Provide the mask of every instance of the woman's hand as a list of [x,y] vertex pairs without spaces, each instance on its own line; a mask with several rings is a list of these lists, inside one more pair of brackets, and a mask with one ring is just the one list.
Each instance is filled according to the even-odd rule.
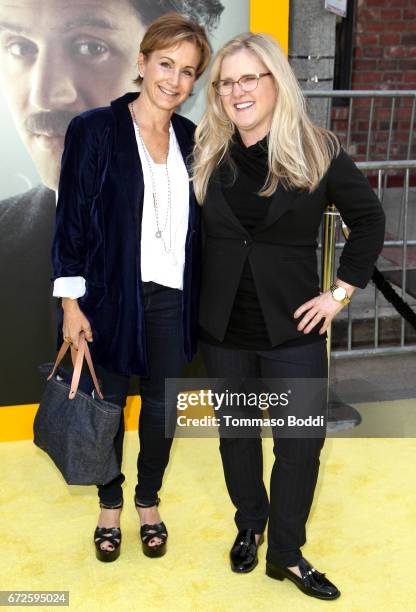
[[[334,299],[330,290],[325,292],[303,304],[296,310],[293,316],[296,319],[303,315],[297,326],[298,331],[302,331],[306,334],[310,332],[323,318],[324,320],[323,324],[319,331],[319,334],[324,334],[330,325],[334,317],[341,311],[344,306],[343,304]],[[340,287],[344,287],[350,299],[356,287],[345,282],[337,278],[334,283]]]
[[64,311],[63,326],[63,334],[64,340],[70,342],[75,349],[78,350],[79,333],[84,330],[86,340],[90,342],[93,340],[91,327],[89,322],[79,307],[77,299],[62,298],[62,307]]
[[331,293],[329,290],[303,304],[295,311],[294,318],[296,319],[304,315],[299,322],[297,326],[298,331],[302,331],[306,334],[310,332],[323,318],[324,322],[319,331],[321,335],[325,333],[331,323],[332,319],[341,311],[344,306],[333,298]]

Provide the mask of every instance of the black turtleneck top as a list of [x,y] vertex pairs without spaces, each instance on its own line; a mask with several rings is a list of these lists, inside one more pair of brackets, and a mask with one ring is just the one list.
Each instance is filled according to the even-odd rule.
[[[258,193],[265,183],[268,171],[268,159],[267,136],[252,146],[246,147],[237,130],[231,143],[229,153],[235,165],[235,172],[228,161],[224,161],[220,167],[220,179],[224,196],[228,204],[241,224],[251,235],[256,226],[261,223],[267,212],[272,196],[268,197],[259,196]],[[222,342],[212,337],[204,330],[200,328],[200,337],[202,341],[228,348],[239,348],[257,350],[265,350],[273,348],[269,338],[262,311],[258,298],[250,263],[247,258],[236,294],[234,303],[225,337]],[[300,338],[283,343],[288,345],[297,344],[305,344],[323,339],[318,333],[311,333]]]

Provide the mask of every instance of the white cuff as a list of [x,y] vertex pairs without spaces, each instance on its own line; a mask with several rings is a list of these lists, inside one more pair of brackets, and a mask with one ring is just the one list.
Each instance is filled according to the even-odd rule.
[[85,279],[79,276],[73,277],[60,277],[54,280],[53,295],[55,297],[65,297],[73,299],[76,299],[83,296],[86,290],[86,286]]

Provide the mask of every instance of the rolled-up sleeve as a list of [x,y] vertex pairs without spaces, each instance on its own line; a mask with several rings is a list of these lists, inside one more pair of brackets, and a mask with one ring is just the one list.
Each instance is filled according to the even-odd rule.
[[87,235],[90,219],[90,206],[95,193],[96,186],[98,151],[94,138],[86,131],[85,120],[81,115],[73,119],[69,125],[66,134],[61,166],[56,213],[55,231],[52,248],[53,280],[62,277],[85,277],[85,271],[87,244]]
[[53,289],[53,297],[65,297],[73,299],[77,299],[81,297],[85,294],[86,290],[86,285],[84,277],[59,277],[54,280]]
[[350,230],[349,236],[341,255],[337,275],[339,279],[359,288],[365,288],[372,275],[375,263],[383,247],[385,228],[385,215],[380,202],[368,181],[347,153],[342,148],[340,153],[332,162],[328,171],[327,180],[327,201],[334,204],[340,213],[343,220]]

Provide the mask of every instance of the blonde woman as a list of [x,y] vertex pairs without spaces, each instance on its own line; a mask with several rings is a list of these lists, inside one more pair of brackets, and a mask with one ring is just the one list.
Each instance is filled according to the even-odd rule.
[[[270,35],[246,33],[233,38],[215,56],[210,74],[206,112],[196,131],[193,177],[195,194],[202,207],[204,237],[202,285],[199,320],[203,354],[209,377],[310,378],[327,380],[326,331],[332,320],[350,299],[356,287],[364,288],[370,279],[374,264],[383,244],[385,218],[380,203],[370,186],[332,133],[311,123],[300,88],[283,52]],[[235,517],[238,533],[230,552],[231,570],[242,573],[251,571],[257,565],[257,549],[269,520],[266,575],[279,580],[290,579],[304,594],[324,599],[336,599],[340,594],[338,588],[302,556],[301,548],[306,542],[305,526],[313,499],[324,438],[287,438],[273,431],[276,462],[272,471],[269,502],[262,476],[262,449],[260,436],[241,438],[220,436],[220,449],[228,492],[237,511]],[[341,256],[336,281],[329,291],[320,294],[316,257],[317,233],[327,203],[335,203],[352,232]]]

